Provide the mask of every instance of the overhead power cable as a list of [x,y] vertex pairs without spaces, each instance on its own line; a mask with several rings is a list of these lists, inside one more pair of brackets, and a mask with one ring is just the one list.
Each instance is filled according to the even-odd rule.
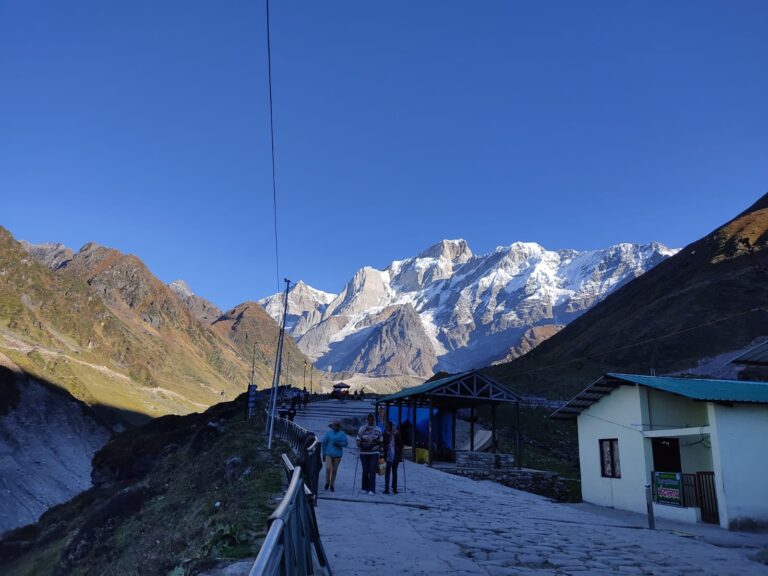
[[269,116],[271,151],[272,186],[273,198],[274,233],[275,253],[275,261],[277,288],[279,293],[281,289],[279,266],[278,217],[277,206],[276,181],[275,139],[274,135],[273,104],[272,72],[271,63],[271,42],[270,27],[269,0],[265,0],[266,14],[266,31],[268,68]]

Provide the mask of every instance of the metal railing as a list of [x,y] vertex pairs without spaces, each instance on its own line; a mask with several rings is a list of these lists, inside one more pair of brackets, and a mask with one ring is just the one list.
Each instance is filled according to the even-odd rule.
[[315,574],[315,560],[325,574],[331,576],[331,570],[320,538],[314,507],[317,503],[317,489],[321,464],[320,455],[320,445],[315,435],[288,420],[276,418],[274,424],[274,435],[289,444],[297,456],[298,465],[294,466],[286,454],[281,457],[289,482],[288,488],[281,502],[268,519],[268,533],[248,576],[302,576]]
[[312,501],[316,506],[320,474],[322,469],[322,461],[320,443],[315,435],[295,423],[283,418],[274,418],[274,435],[289,445],[297,458],[297,464],[302,468],[304,481],[312,493]]

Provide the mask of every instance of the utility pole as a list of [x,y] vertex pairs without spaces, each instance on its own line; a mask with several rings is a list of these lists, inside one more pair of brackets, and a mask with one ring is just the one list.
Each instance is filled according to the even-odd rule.
[[306,392],[306,379],[307,365],[307,361],[305,358],[304,363],[303,382],[303,387]]
[[255,384],[254,379],[255,381],[255,362],[256,348],[256,344],[255,340],[253,344],[252,361],[252,368],[251,373],[250,384]]
[[247,419],[250,419],[253,415],[255,407],[256,399],[255,370],[255,362],[256,344],[254,340],[253,348],[252,363],[252,367],[250,381],[248,387],[247,414]]
[[277,399],[280,377],[285,329],[288,307],[288,299],[290,284],[290,279],[284,279],[286,285],[284,299],[284,308],[281,328],[279,334],[276,355],[271,398],[268,441],[268,448],[271,449],[277,406]]

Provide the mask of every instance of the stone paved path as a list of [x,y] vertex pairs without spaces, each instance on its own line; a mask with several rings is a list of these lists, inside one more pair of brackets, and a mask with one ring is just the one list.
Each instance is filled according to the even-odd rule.
[[[768,566],[748,559],[768,544],[768,535],[737,534],[706,526],[669,525],[653,532],[639,527],[637,514],[596,514],[585,507],[552,503],[545,498],[492,483],[455,476],[406,461],[400,474],[401,494],[382,495],[383,479],[379,476],[376,496],[369,496],[359,492],[360,470],[353,481],[357,456],[352,438],[341,464],[335,494],[321,490],[317,513],[321,534],[334,573],[340,576],[392,574],[425,575],[597,575],[638,574],[667,576],[693,574],[731,575],[735,576],[768,575]],[[322,436],[328,428],[322,403],[297,416],[298,423]],[[730,547],[716,546],[702,539],[702,534],[713,536],[707,540],[723,542]]]

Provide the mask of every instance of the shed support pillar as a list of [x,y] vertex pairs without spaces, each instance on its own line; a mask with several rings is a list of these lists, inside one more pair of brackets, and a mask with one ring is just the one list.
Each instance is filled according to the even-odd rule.
[[452,411],[452,445],[451,447],[455,454],[456,448],[456,434],[457,410],[455,407]]
[[492,446],[494,453],[498,453],[497,432],[496,409],[498,405],[494,404],[492,406]]
[[430,397],[429,407],[428,430],[428,464],[431,468],[433,460],[433,413],[434,401],[432,397]]
[[521,435],[520,422],[520,402],[515,402],[516,416],[516,460],[516,464],[518,469],[520,469],[522,464],[521,460],[522,456]]
[[470,410],[470,451],[474,452],[475,448],[475,427],[474,423],[475,417],[475,409],[473,405]]
[[412,461],[416,462],[416,405],[416,401],[414,397],[411,406],[412,411],[411,414],[411,433]]

